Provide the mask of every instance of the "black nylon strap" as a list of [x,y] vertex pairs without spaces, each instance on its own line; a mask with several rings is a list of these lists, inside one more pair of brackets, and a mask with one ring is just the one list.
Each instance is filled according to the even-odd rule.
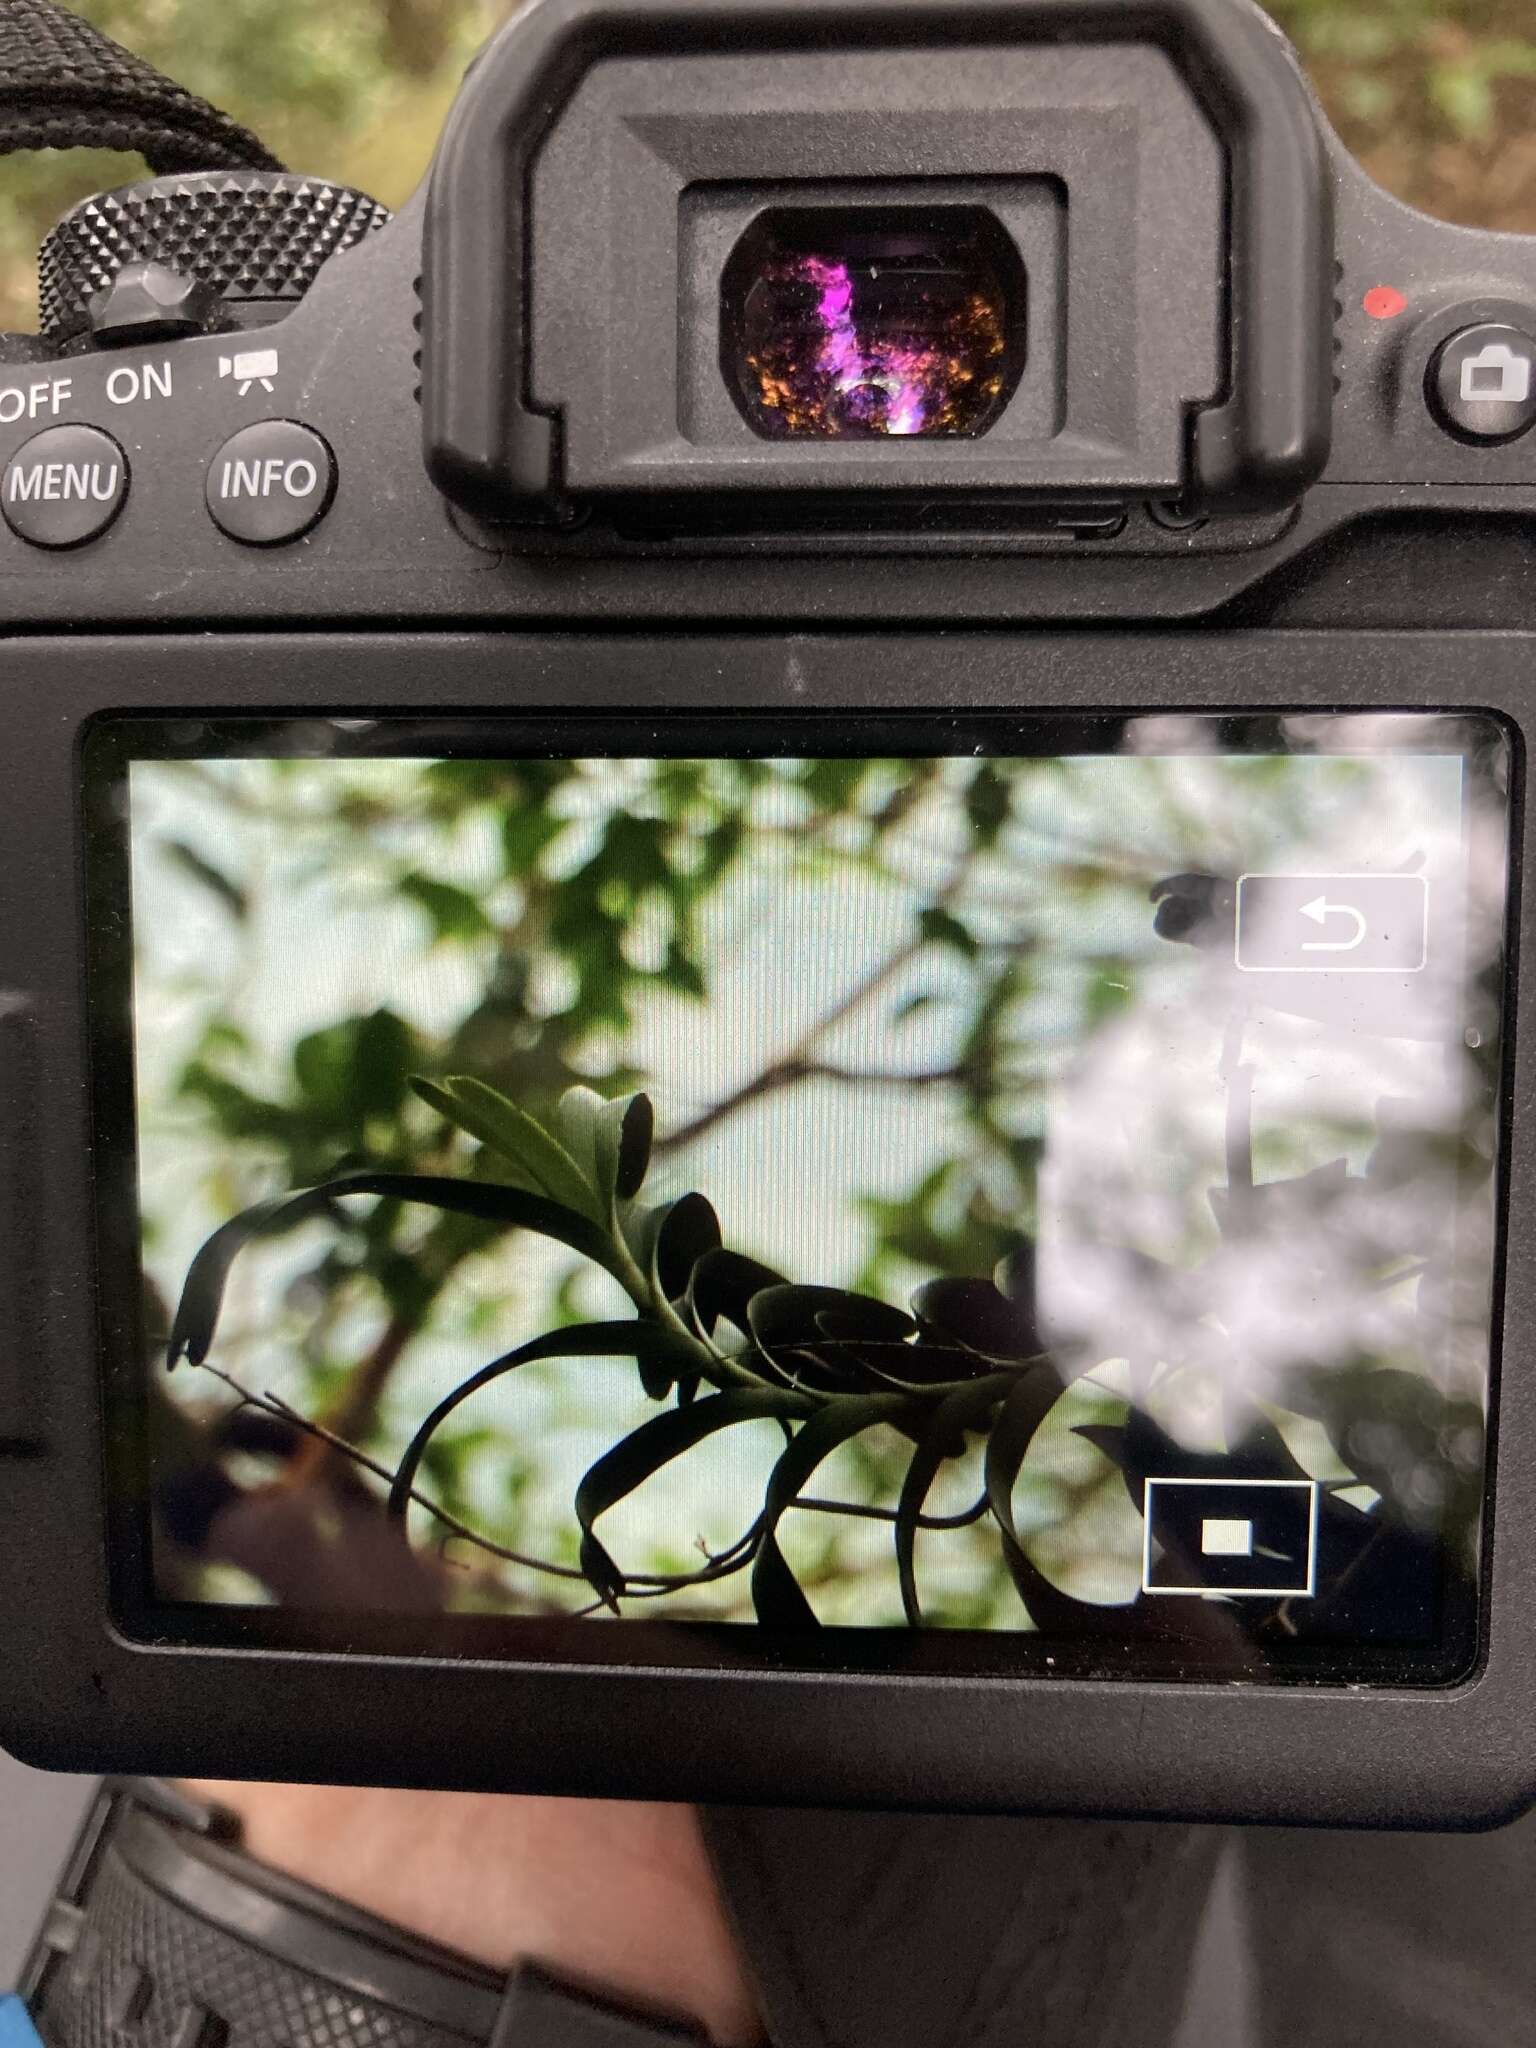
[[283,168],[254,135],[52,0],[0,0],[0,155],[29,150],[88,147],[140,154],[155,174],[234,169],[279,170]]
[[706,1836],[740,1943],[752,1966],[774,2048],[1166,2048],[1175,2035],[1222,1831],[1169,1825],[715,1809],[704,1814]]

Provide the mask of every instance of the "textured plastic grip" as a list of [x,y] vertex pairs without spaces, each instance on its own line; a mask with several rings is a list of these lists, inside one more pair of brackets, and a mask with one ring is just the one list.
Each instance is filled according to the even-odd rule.
[[52,1915],[21,1981],[45,2041],[79,2048],[351,2048],[685,2048],[703,2036],[664,2018],[624,2010],[525,1965],[509,1979],[254,1862],[236,1846],[166,1821],[164,1789],[138,1781],[106,1789],[86,1824]]
[[37,1285],[32,1226],[36,1201],[36,1066],[35,1015],[29,1000],[19,994],[0,990],[0,1455],[31,1452],[41,1447],[41,1418],[36,1377],[37,1361],[25,1336],[33,1320],[29,1290]]
[[476,62],[444,131],[428,191],[424,233],[423,405],[425,461],[440,489],[469,511],[494,520],[522,516],[554,487],[557,423],[528,404],[530,246],[527,183],[542,142],[586,71],[606,57],[956,44],[1150,40],[1168,51],[1220,131],[1230,162],[1228,242],[1229,353],[1227,394],[1193,422],[1187,495],[1204,508],[1228,513],[1284,509],[1323,472],[1331,446],[1333,205],[1319,120],[1296,61],[1274,24],[1249,0],[729,0],[530,0]]
[[45,2035],[76,2048],[118,2048],[128,2033],[148,2048],[294,2048],[294,2044],[325,2044],[325,2048],[461,2048],[467,2037],[392,2009],[354,1986],[298,1970],[256,1944],[185,1909],[137,1872],[114,1846],[106,1848],[92,1884],[86,1920],[73,1956],[52,1975],[36,2010]]

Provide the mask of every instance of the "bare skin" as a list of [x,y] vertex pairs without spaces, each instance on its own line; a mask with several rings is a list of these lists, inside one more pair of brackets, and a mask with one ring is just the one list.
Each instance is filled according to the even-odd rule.
[[764,2039],[762,2023],[716,1888],[694,1809],[682,1806],[207,1781],[189,1787],[196,1795],[232,1808],[244,1820],[246,1845],[256,1859],[497,1969],[528,1960],[601,1992],[701,2024],[720,2048],[756,2048]]

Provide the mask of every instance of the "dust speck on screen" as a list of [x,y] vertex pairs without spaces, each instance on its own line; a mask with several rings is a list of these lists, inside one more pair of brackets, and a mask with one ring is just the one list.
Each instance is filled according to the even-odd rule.
[[1363,1679],[1449,1673],[1475,1627],[1496,1273],[1509,767],[1504,733],[1489,719],[1331,716],[1070,722],[1039,740],[1017,721],[911,722],[853,758],[784,732],[682,753],[532,750],[514,726],[474,728],[423,756],[403,728],[111,726],[96,773],[113,786],[132,949],[112,998],[130,1012],[146,1425],[140,1489],[151,1604],[216,1629],[219,1615],[324,1643],[375,1623],[404,1648],[639,1643],[651,1622],[727,1655],[923,1657],[931,1668],[1166,1670]]

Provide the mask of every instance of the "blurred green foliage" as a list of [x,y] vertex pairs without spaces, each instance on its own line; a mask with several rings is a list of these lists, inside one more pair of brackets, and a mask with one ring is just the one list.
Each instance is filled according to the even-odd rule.
[[1301,50],[1332,117],[1349,145],[1381,183],[1424,210],[1470,225],[1536,231],[1536,24],[1528,0],[1270,0],[1271,10]]
[[[400,204],[420,180],[468,57],[509,11],[511,0],[328,0],[324,8],[288,0],[74,0],[74,9],[255,129],[290,165],[357,184],[389,205]],[[1376,177],[1414,204],[1468,224],[1536,230],[1536,23],[1528,0],[1270,0],[1270,9],[1298,45],[1339,128]],[[7,165],[0,221],[0,318],[6,326],[28,327],[34,315],[33,252],[42,233],[77,196],[131,179],[137,166],[119,156],[76,154]]]
[[[175,79],[249,125],[287,164],[358,185],[391,206],[401,205],[421,178],[467,60],[508,11],[508,0],[327,0],[320,8],[299,0],[73,0],[72,8]],[[8,328],[35,325],[34,257],[37,243],[60,213],[82,195],[129,181],[144,171],[137,158],[81,151],[17,159],[6,165],[0,220],[0,318]]]
[[1525,7],[1503,7],[1491,0],[1367,0],[1365,5],[1341,5],[1339,0],[1276,0],[1273,11],[1308,58],[1333,77],[1339,114],[1369,130],[1384,130],[1396,120],[1419,124],[1426,109],[1439,117],[1451,134],[1468,141],[1488,141],[1498,125],[1502,88],[1536,76],[1536,48]]

